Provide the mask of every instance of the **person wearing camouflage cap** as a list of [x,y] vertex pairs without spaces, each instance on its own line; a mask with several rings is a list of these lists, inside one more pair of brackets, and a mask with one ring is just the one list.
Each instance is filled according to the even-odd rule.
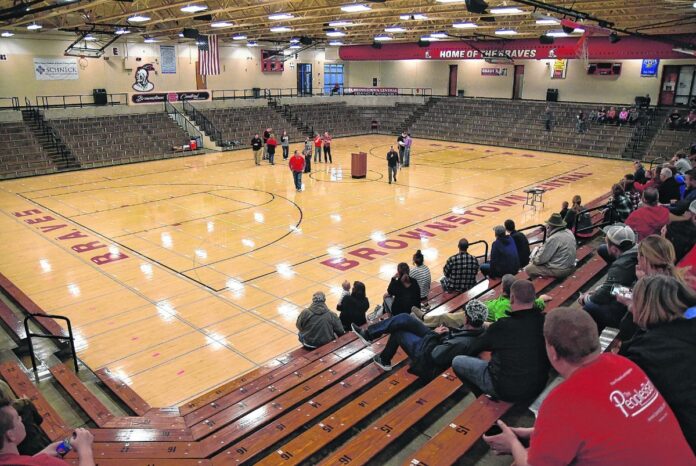
[[384,334],[388,334],[389,338],[382,353],[372,358],[376,365],[387,371],[392,369],[391,360],[400,346],[411,358],[411,372],[423,378],[431,378],[450,366],[454,357],[461,354],[466,354],[471,343],[483,333],[483,324],[488,316],[488,309],[481,301],[474,299],[469,301],[465,307],[465,320],[462,328],[452,329],[442,325],[434,329],[428,328],[421,320],[411,314],[400,314],[372,325],[364,329],[352,324],[352,330],[364,343],[368,344]]

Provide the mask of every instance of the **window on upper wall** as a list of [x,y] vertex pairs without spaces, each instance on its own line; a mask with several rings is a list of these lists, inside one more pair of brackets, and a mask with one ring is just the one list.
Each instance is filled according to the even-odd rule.
[[335,85],[338,84],[341,93],[343,89],[344,85],[344,64],[324,64],[324,94],[330,94]]

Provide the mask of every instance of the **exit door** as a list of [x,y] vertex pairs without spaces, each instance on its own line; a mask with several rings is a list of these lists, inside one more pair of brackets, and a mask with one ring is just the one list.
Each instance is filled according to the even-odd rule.
[[522,98],[523,87],[524,81],[524,65],[514,65],[514,71],[513,92],[512,99],[518,100]]
[[297,87],[298,95],[312,95],[312,64],[300,63],[297,69]]
[[680,69],[680,66],[665,66],[663,70],[663,75],[658,104],[670,106],[675,103],[675,97]]
[[457,87],[458,69],[458,65],[449,65],[449,73],[448,96],[457,96]]

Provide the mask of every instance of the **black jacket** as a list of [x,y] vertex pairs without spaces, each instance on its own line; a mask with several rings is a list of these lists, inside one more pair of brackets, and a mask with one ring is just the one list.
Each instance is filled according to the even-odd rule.
[[481,327],[480,329],[473,329],[451,330],[446,334],[441,334],[431,331],[424,337],[420,344],[418,352],[412,360],[408,371],[426,380],[430,380],[438,374],[451,366],[453,360],[455,356],[468,354],[470,347],[485,330]]
[[263,142],[261,138],[255,137],[251,139],[251,145],[253,150],[260,150],[263,146]]
[[531,400],[540,394],[547,382],[550,365],[546,353],[543,331],[544,316],[540,311],[532,309],[511,312],[510,317],[499,320],[492,324],[483,335],[475,340],[468,353],[472,357],[484,351],[491,351],[491,359],[488,366],[494,388],[500,399],[513,402]]
[[673,176],[661,183],[658,189],[659,195],[659,203],[664,204],[670,204],[671,199],[675,199],[677,200],[681,199],[681,194],[679,184]]
[[590,297],[591,301],[595,304],[602,305],[608,305],[617,310],[617,312],[627,310],[625,306],[618,302],[615,296],[611,293],[613,285],[618,285],[631,287],[637,279],[636,272],[638,248],[636,246],[622,253],[609,267],[607,273],[607,277],[603,284],[592,293]]
[[658,325],[643,332],[639,332],[634,338],[621,346],[620,354],[632,360],[645,372],[673,411],[692,450],[696,453],[696,319],[678,319],[671,322]]
[[387,158],[388,166],[391,167],[395,167],[398,165],[399,159],[398,153],[396,151],[390,150],[387,154]]
[[367,297],[359,298],[351,294],[344,297],[341,302],[337,305],[337,309],[340,313],[339,317],[342,323],[344,330],[349,331],[351,330],[351,324],[354,323],[359,326],[366,323],[366,313],[369,308],[369,301]]
[[394,297],[391,309],[392,316],[404,313],[410,313],[413,306],[420,307],[420,289],[416,280],[411,279],[411,283],[408,288],[397,278],[393,277],[390,282],[387,291],[388,294]]
[[510,233],[510,237],[514,240],[517,250],[520,264],[521,269],[522,268],[529,264],[530,253],[530,249],[529,242],[526,236],[522,233],[518,231],[514,231]]

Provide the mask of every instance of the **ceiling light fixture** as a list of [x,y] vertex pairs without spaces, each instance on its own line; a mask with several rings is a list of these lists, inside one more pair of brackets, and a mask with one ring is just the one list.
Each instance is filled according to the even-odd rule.
[[288,32],[292,30],[292,28],[285,26],[276,26],[270,28],[270,31],[276,33],[281,33]]
[[469,29],[476,28],[479,26],[478,25],[472,22],[456,22],[452,25],[454,28],[463,29]]
[[344,32],[336,30],[331,30],[333,31],[328,31],[326,32],[326,36],[331,37],[342,37],[346,35]]
[[247,35],[243,34],[236,34],[232,36],[233,41],[234,40],[245,40],[247,39]]
[[287,13],[276,13],[268,16],[269,21],[270,20],[286,20],[294,18],[293,14]]
[[497,35],[516,35],[518,34],[517,31],[516,31],[512,29],[499,29],[495,31],[496,36]]
[[524,13],[525,12],[521,9],[516,7],[499,7],[495,8],[490,8],[490,13],[494,14],[507,15]]
[[393,38],[387,35],[379,35],[374,37],[374,41],[382,42],[383,41],[389,41],[393,40]]
[[183,12],[190,13],[196,13],[207,10],[209,8],[205,5],[198,5],[194,4],[192,5],[188,5],[181,8],[179,9]]
[[226,21],[218,21],[210,23],[212,24],[209,25],[214,28],[221,28],[228,27],[234,25],[230,22]]
[[561,23],[558,19],[550,17],[546,17],[544,18],[540,18],[536,19],[535,24],[540,25],[556,25]]
[[298,44],[294,44],[289,47],[291,49],[300,49],[302,46]]
[[144,39],[144,42],[147,43],[153,43],[157,42],[154,38],[148,37]]
[[344,45],[343,42],[339,41],[330,41],[329,44],[331,46],[340,46]]
[[150,20],[151,18],[147,16],[138,14],[133,16],[132,16],[127,19],[130,22],[145,22]]
[[434,37],[433,37],[429,35],[427,36],[421,36],[420,40],[426,42],[437,41],[441,39]]
[[464,0],[436,0],[437,2],[442,3],[463,3],[466,1]]
[[123,28],[118,28],[120,29],[116,29],[114,33],[117,35],[122,35],[130,33],[130,30]]
[[443,39],[448,37],[448,34],[445,32],[441,31],[439,32],[435,32],[430,34],[430,38],[431,37],[438,39]]
[[27,26],[28,31],[29,30],[38,30],[42,28],[42,26],[38,24],[34,23],[33,23]]
[[341,10],[345,12],[352,13],[357,13],[362,12],[371,11],[371,7],[367,5],[363,4],[352,4],[348,5],[341,6]]
[[354,26],[357,24],[356,23],[349,21],[341,20],[337,20],[339,21],[332,21],[327,24],[331,27],[349,27]]
[[385,32],[390,33],[401,33],[406,32],[406,29],[402,27],[398,26],[389,26],[384,29]]
[[97,38],[91,35],[88,35],[84,37],[83,40],[88,41],[96,41],[97,39]]
[[257,47],[258,45],[257,41],[248,41],[246,45],[248,46],[246,47]]
[[2,32],[2,34],[0,34],[1,37],[11,37],[15,34],[9,31],[4,31],[6,32]]
[[424,20],[428,19],[426,15],[425,14],[417,13],[412,13],[414,14],[410,14],[400,15],[400,19],[403,20]]

